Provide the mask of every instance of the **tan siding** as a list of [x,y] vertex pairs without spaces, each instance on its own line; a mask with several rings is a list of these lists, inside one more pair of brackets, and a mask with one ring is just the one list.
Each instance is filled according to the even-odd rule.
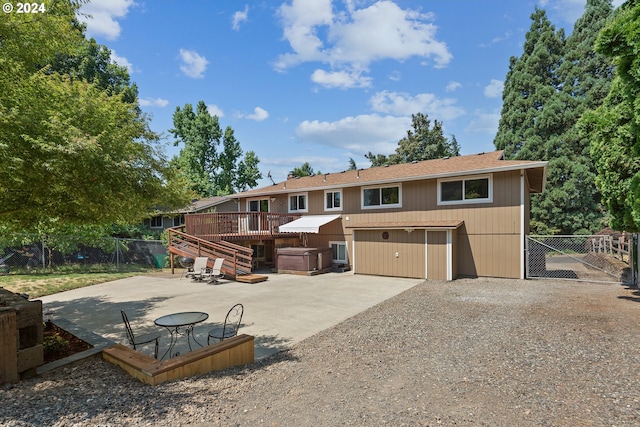
[[[453,257],[453,277],[462,276],[520,277],[520,170],[493,173],[493,203],[468,204],[437,206],[437,179],[402,182],[402,208],[386,209],[361,209],[361,187],[342,188],[343,211],[324,212],[324,190],[308,192],[308,214],[341,214],[340,220],[322,227],[320,235],[307,235],[307,245],[311,247],[326,247],[329,241],[346,241],[351,252],[352,230],[349,225],[386,222],[463,220],[464,224],[454,234]],[[288,195],[279,193],[271,203],[271,212],[286,213],[288,206]],[[366,252],[386,260],[389,244],[378,247],[371,242],[363,246]],[[370,266],[381,274],[385,271],[390,274],[402,266],[402,262],[390,263],[386,261],[379,266]],[[397,275],[416,274],[416,268],[407,265],[405,272]],[[421,235],[424,241],[424,232],[415,232],[410,235],[403,231],[387,231],[412,236]],[[373,256],[360,259],[368,270]],[[525,219],[529,216],[530,204],[527,190]],[[243,198],[239,204],[244,209],[247,201]],[[378,236],[382,233],[382,229],[370,232]],[[413,262],[424,267],[424,259]],[[524,227],[528,232],[528,220]],[[423,268],[419,276],[425,276]]]
[[382,240],[383,230],[358,230],[356,234],[356,247],[355,252],[356,262],[355,273],[388,276],[420,278],[424,278],[424,261],[425,257],[424,246],[424,233],[418,232],[408,233],[403,230],[386,230],[390,234],[388,240]]

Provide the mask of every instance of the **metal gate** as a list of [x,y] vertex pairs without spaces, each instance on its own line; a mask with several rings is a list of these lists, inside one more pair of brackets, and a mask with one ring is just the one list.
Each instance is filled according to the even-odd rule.
[[637,235],[624,234],[610,235],[532,235],[526,237],[526,268],[527,278],[538,279],[560,279],[630,284],[635,283],[635,270],[632,266],[633,250],[636,246]]

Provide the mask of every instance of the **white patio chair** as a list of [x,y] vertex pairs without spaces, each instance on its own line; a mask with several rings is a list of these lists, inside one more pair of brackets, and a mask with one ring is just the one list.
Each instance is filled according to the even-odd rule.
[[195,281],[202,281],[204,276],[207,274],[208,270],[207,263],[208,265],[208,257],[196,257],[191,271],[188,271],[185,275],[185,277],[191,277]]

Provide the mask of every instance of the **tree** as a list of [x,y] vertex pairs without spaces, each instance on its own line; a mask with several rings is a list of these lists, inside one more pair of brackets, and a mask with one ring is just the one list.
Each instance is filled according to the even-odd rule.
[[[83,38],[76,52],[72,55],[60,53],[53,59],[50,70],[58,73],[67,75],[74,79],[80,79],[94,84],[100,89],[106,91],[108,95],[122,94],[122,101],[135,105],[138,109],[137,101],[138,93],[137,85],[131,82],[129,74],[126,68],[113,62],[111,58],[111,52],[106,46],[100,45],[93,38],[89,40]],[[77,28],[81,28],[79,23]]]
[[[173,117],[174,128],[170,130],[176,139],[174,145],[185,144],[173,162],[190,184],[191,189],[203,197],[231,194],[257,185],[257,180],[263,178],[257,167],[259,160],[253,151],[248,151],[242,161],[243,152],[239,143],[235,138],[233,128],[227,127],[223,134],[218,117],[210,115],[204,101],[199,101],[194,112],[191,104],[186,104],[183,108],[177,107]],[[222,142],[222,150],[218,153],[218,148]]]
[[544,10],[537,9],[531,17],[532,25],[527,34],[522,57],[511,58],[503,95],[503,107],[498,132],[494,141],[497,148],[505,150],[506,158],[549,161],[547,187],[543,194],[532,196],[531,208],[532,228],[536,233],[567,234],[592,232],[601,227],[602,217],[599,201],[600,195],[593,184],[595,175],[589,153],[589,142],[578,135],[576,124],[584,109],[600,103],[611,79],[612,67],[605,57],[594,52],[593,45],[598,33],[612,12],[610,0],[588,0],[583,15],[576,23],[571,35],[565,40],[563,30],[556,31],[547,18]]
[[494,142],[497,149],[505,151],[505,157],[512,159],[542,160],[546,158],[544,151],[545,142],[562,128],[564,109],[562,101],[558,95],[558,90],[561,85],[558,76],[557,71],[561,64],[564,45],[564,30],[555,31],[544,10],[536,8],[531,17],[532,23],[526,35],[523,54],[519,57],[511,57],[503,92],[503,105],[498,130]]
[[370,152],[364,156],[369,160],[373,166],[378,166],[413,162],[460,155],[460,148],[454,135],[451,142],[444,137],[442,129],[442,123],[435,120],[432,127],[428,116],[421,113],[412,114],[412,130],[407,130],[407,136],[399,141],[395,152],[388,157],[382,154],[374,154]]
[[628,1],[617,10],[613,18],[598,36],[596,43],[596,51],[614,59],[616,67],[616,75],[610,91],[602,105],[585,113],[579,123],[582,136],[591,140],[591,153],[597,172],[596,184],[602,194],[602,202],[609,214],[611,227],[617,230],[640,232],[640,64],[637,53],[640,48],[640,4],[636,1]]
[[60,55],[77,56],[85,42],[84,36],[75,19],[78,2],[46,2],[47,13],[27,15],[7,13],[0,22],[0,161],[0,220],[5,230],[43,233],[56,228],[86,225],[99,226],[139,221],[157,204],[176,208],[188,203],[189,198],[176,180],[164,157],[154,146],[159,137],[149,130],[148,123],[133,104],[123,101],[123,94],[116,94],[77,75],[61,74],[51,66]]
[[296,167],[291,171],[291,175],[298,177],[312,176],[318,174],[321,174],[320,170],[316,173],[309,163],[308,162],[304,162],[300,167]]
[[348,170],[356,170],[357,168],[357,167],[356,163],[354,159],[350,157],[349,160],[349,165]]

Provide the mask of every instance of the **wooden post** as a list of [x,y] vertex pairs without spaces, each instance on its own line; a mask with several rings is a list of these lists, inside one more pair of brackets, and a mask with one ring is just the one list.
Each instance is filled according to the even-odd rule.
[[0,384],[9,383],[15,383],[19,381],[17,354],[17,334],[16,313],[14,309],[1,307],[0,310]]

